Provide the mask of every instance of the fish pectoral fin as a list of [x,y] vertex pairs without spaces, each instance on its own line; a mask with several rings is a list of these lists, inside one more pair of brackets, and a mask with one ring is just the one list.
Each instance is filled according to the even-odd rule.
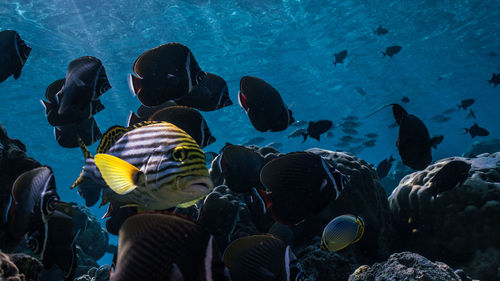
[[115,192],[121,195],[123,195],[131,192],[137,188],[136,181],[138,177],[142,172],[134,166],[127,162],[117,157],[111,155],[99,153],[95,157],[95,163],[100,171],[103,178],[109,187]]
[[196,204],[195,203],[199,201],[202,198],[197,198],[197,199],[187,202],[182,203],[177,205],[176,207],[181,208],[187,208],[192,206]]
[[120,208],[134,207],[139,208],[139,205],[135,203],[131,203],[129,204],[121,205]]

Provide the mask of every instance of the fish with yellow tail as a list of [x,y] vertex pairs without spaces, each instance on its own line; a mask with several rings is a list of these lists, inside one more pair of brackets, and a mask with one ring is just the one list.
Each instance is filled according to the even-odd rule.
[[322,236],[321,243],[321,248],[326,250],[330,252],[334,252],[339,251],[354,243],[358,242],[362,238],[365,228],[363,219],[361,217],[357,217],[353,215],[348,214],[346,215],[342,215],[335,218],[331,221],[328,224],[324,229]]
[[136,124],[130,127],[113,126],[105,133],[98,148],[95,157],[91,156],[84,144],[79,142],[87,162],[80,176],[71,187],[92,183],[93,188],[91,192],[87,187],[86,192],[95,193],[102,192],[102,200],[101,205],[111,202],[109,213],[118,207],[135,207],[139,210],[162,210],[174,207],[189,207],[210,192],[213,188],[205,162],[205,155],[193,138],[171,123],[150,121]]

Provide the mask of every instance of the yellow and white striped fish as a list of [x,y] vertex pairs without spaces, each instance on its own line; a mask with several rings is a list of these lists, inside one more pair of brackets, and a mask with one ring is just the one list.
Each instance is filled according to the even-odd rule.
[[92,157],[83,143],[80,145],[86,158],[86,163],[80,176],[72,187],[76,186],[89,181],[103,188],[102,206],[109,201],[120,206],[134,206],[144,210],[162,210],[174,207],[188,207],[210,192],[213,188],[205,162],[205,155],[193,138],[173,124],[165,122],[143,122],[127,128],[119,126],[111,127],[104,135],[98,148],[96,156]]

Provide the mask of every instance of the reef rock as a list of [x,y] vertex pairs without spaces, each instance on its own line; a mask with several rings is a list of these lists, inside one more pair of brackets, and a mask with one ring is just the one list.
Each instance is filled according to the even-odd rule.
[[108,265],[104,265],[98,268],[94,267],[93,267],[88,270],[87,274],[81,276],[75,279],[75,281],[108,281],[110,278],[111,267]]
[[72,203],[73,207],[74,223],[81,231],[76,241],[77,244],[85,254],[96,260],[98,260],[104,256],[108,247],[109,237],[108,232],[102,228],[98,219],[90,211],[87,207]]
[[383,187],[385,191],[387,196],[389,196],[392,192],[399,184],[402,178],[403,178],[407,175],[412,173],[416,171],[412,169],[402,163],[402,162],[398,160],[394,162],[395,164],[392,172],[391,172],[384,178],[380,179],[381,184]]
[[434,263],[421,255],[409,252],[393,253],[386,262],[381,263],[377,263],[371,266],[364,265],[358,268],[354,273],[349,276],[349,281],[364,281],[387,280],[401,280],[440,281],[459,281],[463,280],[447,265],[441,262],[436,262]]
[[305,150],[317,154],[334,165],[343,174],[350,176],[350,180],[346,185],[339,198],[333,201],[320,213],[307,219],[297,226],[293,227],[295,235],[294,248],[308,246],[314,236],[321,236],[324,227],[334,218],[340,215],[351,214],[362,217],[365,222],[365,232],[360,241],[337,253],[350,259],[355,258],[356,262],[363,263],[371,263],[385,259],[389,256],[392,228],[391,216],[385,192],[380,183],[375,169],[367,162],[348,153],[340,152],[335,152],[317,148],[313,148]]
[[24,254],[19,253],[15,254],[5,254],[0,251],[0,280],[15,281],[38,281],[38,275],[44,266],[36,259]]
[[[482,154],[475,158],[454,157],[443,159],[429,166],[424,170],[413,173],[403,178],[398,186],[389,197],[389,204],[393,218],[395,230],[394,237],[397,249],[403,249],[413,251],[432,259],[442,260],[451,266],[464,268],[466,272],[474,278],[493,280],[497,277],[497,269],[500,264],[500,152],[492,154]],[[440,194],[433,198],[430,191],[430,181],[437,172],[446,164],[453,160],[461,160],[472,164],[464,183]],[[486,250],[490,252],[485,259],[483,254]]]
[[474,157],[481,154],[486,153],[494,153],[500,151],[500,139],[498,138],[491,138],[485,140],[475,141],[462,156],[465,157]]

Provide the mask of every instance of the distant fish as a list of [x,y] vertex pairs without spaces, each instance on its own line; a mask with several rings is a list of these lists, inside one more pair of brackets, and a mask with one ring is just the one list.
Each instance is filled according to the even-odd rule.
[[378,164],[376,168],[376,169],[379,179],[385,178],[388,174],[392,166],[392,161],[393,163],[394,159],[391,154],[390,158],[386,159],[385,159]]
[[467,116],[465,117],[467,118],[471,118],[476,119],[476,117],[474,112],[471,108]]
[[364,146],[369,147],[374,147],[376,142],[376,139],[369,139],[371,140],[364,141],[363,144]]
[[452,119],[451,118],[447,116],[441,115],[443,114],[439,114],[434,116],[430,119],[433,121],[439,123],[443,123],[448,121]]
[[349,135],[344,135],[346,136],[343,136],[340,140],[344,142],[349,142],[354,140],[354,137],[353,137]]
[[274,159],[267,163],[262,169],[260,175],[260,179],[263,185],[271,191],[267,192],[260,190],[261,195],[265,203],[268,210],[276,221],[282,224],[289,225],[294,225],[298,224],[311,215],[319,212],[325,208],[331,201],[337,199],[348,181],[348,177],[342,174],[319,156],[311,153],[303,152],[294,152]]
[[451,109],[444,110],[441,114],[445,115],[446,114],[450,114],[457,111],[457,109],[453,108],[449,108]]
[[342,127],[345,128],[357,128],[363,124],[360,122],[359,122],[352,120],[346,120],[348,121],[343,121],[341,124]]
[[22,69],[27,60],[32,49],[22,40],[17,32],[13,30],[4,30],[0,32],[0,83],[6,80],[9,76],[13,75],[16,80],[20,77]]
[[216,164],[221,171],[225,180],[225,183],[232,191],[240,193],[247,193],[254,187],[261,187],[260,178],[260,172],[265,162],[263,157],[255,151],[246,147],[238,145],[227,144],[221,151],[219,156],[219,160]]
[[177,104],[171,101],[167,101],[157,106],[153,106],[151,107],[143,105],[140,106],[137,111],[137,115],[135,112],[131,112],[128,118],[127,125],[129,127],[135,124],[147,121],[152,114],[164,108],[175,106],[177,105]]
[[487,56],[494,57],[498,56],[498,53],[494,52],[495,51],[491,51],[487,54],[489,55]]
[[201,80],[187,95],[175,100],[178,105],[182,105],[192,107],[202,111],[212,111],[229,106],[233,104],[229,96],[228,88],[225,80],[221,77],[211,73],[206,73],[206,77]]
[[334,136],[333,132],[329,131],[328,131],[326,135],[327,138],[333,138]]
[[473,104],[474,104],[475,100],[476,99],[465,99],[460,102],[462,103],[458,105],[458,109],[463,108],[461,109],[467,110],[467,108]]
[[489,85],[493,83],[495,87],[500,84],[500,74],[497,74],[493,73],[492,76],[493,77],[489,80],[488,81]]
[[288,136],[288,138],[293,138],[301,136],[303,136],[303,134],[307,134],[307,129],[301,128],[299,129],[297,129]]
[[249,139],[244,145],[244,146],[253,145],[257,145],[261,143],[266,140],[264,137],[256,137]]
[[199,225],[189,220],[173,215],[145,213],[132,216],[125,221],[119,231],[119,243],[115,270],[111,273],[110,281],[124,281],[141,280],[156,281],[171,280],[228,281],[229,277],[222,262],[221,254],[213,236],[211,235]]
[[285,281],[300,280],[305,280],[306,276],[302,273],[300,265],[290,246],[288,246],[280,239],[272,235],[265,234],[253,235],[240,238],[232,242],[225,250],[223,256],[224,264],[228,267],[232,280],[245,281],[262,281],[281,280]]
[[77,124],[72,124],[63,126],[59,126],[54,128],[54,133],[56,140],[61,147],[70,148],[74,148],[79,147],[79,140],[82,140],[86,145],[90,145],[96,142],[102,138],[102,134],[94,118],[88,118]]
[[431,178],[430,183],[429,189],[434,197],[441,193],[452,189],[458,185],[462,185],[465,180],[467,179],[471,164],[467,162],[459,160],[454,160],[447,163]]
[[358,131],[352,128],[348,128],[342,127],[342,131],[347,134],[352,135],[354,135],[358,134]]
[[238,94],[238,100],[240,105],[246,112],[254,128],[261,132],[274,131],[283,131],[291,124],[295,122],[291,110],[286,107],[278,91],[264,80],[255,77],[245,76],[240,79],[240,90]]
[[410,102],[410,100],[407,96],[403,96],[401,99],[402,103],[406,103],[405,104]]
[[308,121],[298,120],[296,121],[289,126],[291,126],[296,127],[300,127],[305,126],[309,123],[307,122]]
[[343,117],[342,116],[342,120],[347,121],[355,121],[360,119],[356,116],[350,115],[349,116]]
[[465,134],[469,133],[471,136],[473,138],[477,136],[488,136],[490,133],[486,129],[481,127],[476,123],[470,128],[463,128],[465,131],[464,135]]
[[392,123],[387,127],[390,128],[392,129],[393,128],[399,127],[398,126],[397,122],[394,122]]
[[402,47],[397,45],[393,46],[387,47],[385,52],[382,52],[384,58],[386,55],[391,57],[392,58],[393,56],[401,51]]
[[202,71],[189,48],[179,43],[168,43],[152,49],[144,53],[138,57],[133,66],[133,74],[129,74],[129,87],[132,92],[137,95],[142,104],[148,106],[156,106],[173,99],[178,99],[190,93],[192,89],[205,78],[206,73]]
[[363,236],[365,227],[364,222],[362,218],[351,215],[342,215],[335,218],[331,221],[325,227],[323,231],[321,242],[321,247],[326,250],[330,252],[336,252],[341,250],[352,244],[358,242]]
[[365,96],[366,94],[366,92],[363,88],[359,87],[355,87],[354,89],[362,96]]
[[375,31],[376,34],[380,36],[383,35],[387,34],[389,31],[381,26],[380,24],[379,26]]
[[334,54],[335,60],[333,63],[335,67],[337,63],[343,63],[345,58],[347,57],[348,51],[346,50],[344,50],[338,53]]
[[321,120],[317,121],[310,121],[308,125],[306,133],[302,133],[304,143],[308,136],[315,139],[319,141],[320,139],[320,135],[323,134],[329,130],[333,126],[333,122],[329,120]]
[[364,135],[367,137],[370,138],[377,138],[378,136],[378,134],[376,133],[369,133]]
[[173,124],[183,130],[191,136],[201,148],[203,148],[215,142],[216,138],[212,134],[205,119],[203,117],[200,112],[192,108],[184,106],[171,106],[159,110],[151,115],[148,119],[148,121],[165,121]]

